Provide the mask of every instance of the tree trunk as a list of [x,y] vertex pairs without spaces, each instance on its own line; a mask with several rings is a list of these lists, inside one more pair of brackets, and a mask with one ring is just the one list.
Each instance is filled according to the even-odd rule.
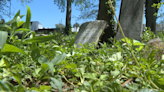
[[71,0],[67,0],[67,6],[66,17],[66,21],[65,34],[68,35],[69,35],[69,30],[71,27]]
[[156,22],[157,16],[154,16],[154,14],[158,12],[158,9],[154,7],[152,7],[153,3],[157,4],[162,0],[146,0],[146,16],[145,14],[146,18],[146,27],[150,27],[152,32],[154,32],[155,34],[156,30]]
[[[112,8],[111,10],[109,7],[110,4],[106,4],[106,2],[109,0],[99,0],[99,8],[98,13],[97,20],[104,20],[108,23],[108,27],[104,30],[104,34],[102,35],[100,40],[102,40],[99,42],[109,42],[109,40],[107,40],[111,37],[114,37],[115,36],[114,27],[114,22],[113,24],[114,21]],[[110,13],[108,15],[108,11],[109,9]]]

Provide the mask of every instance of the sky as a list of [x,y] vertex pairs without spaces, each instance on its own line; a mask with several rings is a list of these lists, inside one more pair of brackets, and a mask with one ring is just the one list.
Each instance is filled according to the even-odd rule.
[[[25,3],[22,5],[20,0],[12,0],[11,5],[11,12],[14,14],[10,17],[12,18],[4,17],[6,22],[12,19],[19,9],[20,11],[20,15],[25,15],[26,15],[27,9],[26,5],[28,5],[30,7],[31,13],[31,21],[37,21],[45,28],[53,28],[57,27],[54,25],[57,24],[61,23],[65,25],[66,14],[66,10],[63,12],[61,12],[61,11],[57,5],[55,3],[54,5],[54,0],[34,0],[30,3]],[[81,25],[83,23],[90,21],[94,21],[94,19],[79,20],[78,21],[76,17],[78,17],[81,13],[82,12],[77,9],[80,7],[78,7],[73,4],[72,5],[72,12],[71,25],[72,25],[77,22]],[[116,11],[115,11],[118,18],[119,14],[121,0],[119,0],[116,5],[117,7],[116,6]],[[24,22],[26,17],[25,18],[25,16],[22,19]],[[94,3],[97,4],[99,3],[98,0],[97,1],[97,2]],[[143,22],[144,24],[145,22],[145,16]]]

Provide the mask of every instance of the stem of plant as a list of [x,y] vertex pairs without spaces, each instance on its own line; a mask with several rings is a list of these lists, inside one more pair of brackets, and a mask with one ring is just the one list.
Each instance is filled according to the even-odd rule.
[[153,86],[157,89],[159,89],[157,85],[156,87],[156,84],[155,84],[150,80],[149,80]]
[[75,87],[75,85],[68,80],[67,79],[64,75],[62,75],[63,77],[67,82]]
[[123,31],[119,21],[118,20],[118,19],[115,13],[111,0],[109,0],[111,6],[114,14],[118,23],[118,25],[122,34],[123,38],[124,38],[126,43],[127,43],[128,48],[129,48],[134,59],[137,65],[140,66],[136,58],[129,45],[127,42],[126,38]]

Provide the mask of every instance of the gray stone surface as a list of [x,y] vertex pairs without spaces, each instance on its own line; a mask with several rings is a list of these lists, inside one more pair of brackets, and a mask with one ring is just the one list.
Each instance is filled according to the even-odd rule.
[[[123,8],[120,8],[120,14],[119,18],[120,18],[119,20],[123,30],[126,37],[132,38],[140,41],[141,39],[143,27],[143,22],[144,8],[145,4],[143,3],[146,1],[142,0],[122,0],[122,5],[121,7]],[[119,27],[118,26],[118,31],[116,35],[116,39],[118,40],[122,38],[123,38],[123,37],[120,31]]]
[[157,24],[156,27],[156,31],[163,31],[164,29],[164,23],[160,23],[162,24]]
[[[156,24],[156,31],[163,31],[164,29],[164,23],[159,23],[161,24]],[[146,24],[143,24],[143,31],[145,31]]]
[[76,44],[78,48],[82,47],[78,44],[80,43],[83,44],[95,42],[95,44],[96,46],[102,33],[107,26],[107,22],[103,20],[97,20],[95,21],[87,22],[81,25],[80,29],[75,38],[75,40],[74,44]]

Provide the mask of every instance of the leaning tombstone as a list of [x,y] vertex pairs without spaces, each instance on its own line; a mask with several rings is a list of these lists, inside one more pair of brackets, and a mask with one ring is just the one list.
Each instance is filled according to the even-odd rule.
[[107,22],[103,20],[97,20],[95,21],[87,22],[81,25],[80,29],[75,38],[75,40],[74,44],[76,44],[78,48],[80,48],[82,47],[78,44],[81,43],[81,44],[94,43],[96,45],[97,45],[100,37],[102,33],[107,26]]
[[[145,4],[144,5],[145,1],[146,0],[122,0],[120,11],[119,20],[124,33],[126,37],[135,39],[141,41],[142,32],[143,28],[143,19]],[[116,39],[118,40],[124,37],[122,35],[120,29],[118,26],[118,31],[116,35]]]

